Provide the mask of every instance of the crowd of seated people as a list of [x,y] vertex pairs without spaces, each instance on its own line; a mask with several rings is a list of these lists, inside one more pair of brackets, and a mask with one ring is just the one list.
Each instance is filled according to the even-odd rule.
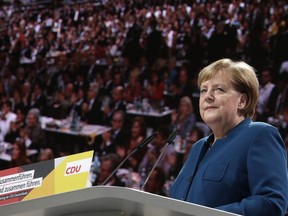
[[[26,147],[36,149],[41,154],[47,148],[51,150],[44,133],[39,124],[39,116],[48,116],[57,119],[64,119],[76,112],[82,121],[88,124],[97,124],[112,127],[110,131],[97,138],[92,148],[102,157],[111,154],[117,154],[121,161],[147,134],[145,119],[137,118],[129,120],[127,113],[127,104],[146,98],[154,109],[164,105],[176,111],[171,114],[170,132],[174,129],[180,129],[182,141],[189,135],[194,142],[204,136],[197,130],[196,123],[200,121],[197,102],[199,95],[197,84],[197,74],[202,67],[213,61],[224,57],[244,60],[257,70],[261,86],[259,105],[254,119],[268,122],[278,127],[287,145],[288,142],[288,72],[284,64],[288,59],[288,5],[286,1],[247,1],[235,0],[219,2],[215,0],[183,1],[169,0],[163,1],[113,0],[95,4],[92,0],[81,3],[62,4],[37,8],[37,4],[17,5],[0,5],[0,105],[2,109],[0,123],[0,138],[16,146],[21,141]],[[151,166],[151,162],[155,161],[167,136],[166,131],[159,135],[155,142],[160,142],[159,146],[154,143],[140,155],[131,158],[124,166],[140,174],[145,166],[145,177]],[[162,170],[156,170],[154,175],[165,176],[166,180],[174,178],[186,157],[188,149],[193,145],[191,140],[184,155],[180,160],[171,145],[167,151],[168,164],[161,165]],[[18,165],[39,161],[40,155],[31,158],[24,157],[11,164]],[[50,159],[59,156],[61,152],[52,152]],[[147,191],[152,191],[150,183],[146,186]],[[162,189],[157,188],[157,193],[164,194]],[[160,129],[164,125],[157,125],[156,129]]]

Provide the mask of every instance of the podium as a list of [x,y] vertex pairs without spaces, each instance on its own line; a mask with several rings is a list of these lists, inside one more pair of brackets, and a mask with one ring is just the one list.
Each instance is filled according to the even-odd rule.
[[235,214],[181,201],[129,188],[106,186],[97,186],[88,188],[39,198],[15,203],[2,206],[0,208],[1,215],[10,216],[93,216],[173,216],[235,216]]

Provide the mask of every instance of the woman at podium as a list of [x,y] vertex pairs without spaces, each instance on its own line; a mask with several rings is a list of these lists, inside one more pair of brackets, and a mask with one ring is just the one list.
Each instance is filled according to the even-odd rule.
[[205,67],[199,74],[198,83],[200,90],[200,97],[199,106],[202,119],[213,130],[210,135],[198,141],[192,148],[186,161],[171,188],[170,197],[242,215],[261,216],[284,215],[287,209],[288,197],[287,162],[285,146],[277,129],[268,124],[252,120],[259,96],[259,84],[254,69],[244,62],[235,62],[228,59],[221,59]]

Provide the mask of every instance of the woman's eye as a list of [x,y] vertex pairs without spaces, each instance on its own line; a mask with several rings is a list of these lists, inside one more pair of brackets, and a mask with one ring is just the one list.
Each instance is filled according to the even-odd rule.
[[216,88],[215,90],[217,91],[224,92],[224,89],[220,88]]
[[201,89],[200,92],[202,94],[207,92],[207,89]]

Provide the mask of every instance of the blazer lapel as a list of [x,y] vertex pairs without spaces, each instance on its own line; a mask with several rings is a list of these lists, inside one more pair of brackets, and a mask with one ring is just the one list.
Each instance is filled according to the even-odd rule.
[[191,166],[191,174],[189,178],[189,180],[191,180],[193,179],[195,174],[197,170],[199,165],[205,156],[209,148],[209,144],[214,138],[213,134],[211,134],[203,143],[199,148],[198,151],[200,153],[196,154],[199,156],[197,158],[193,158],[193,156],[190,161],[189,166]]

